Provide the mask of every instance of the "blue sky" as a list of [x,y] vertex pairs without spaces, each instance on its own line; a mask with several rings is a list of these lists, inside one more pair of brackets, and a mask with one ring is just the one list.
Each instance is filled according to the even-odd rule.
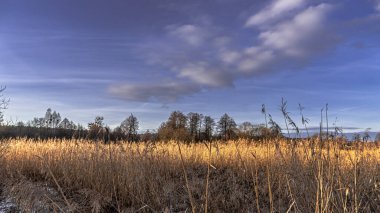
[[156,128],[174,110],[200,112],[218,119],[226,111],[238,122],[249,121],[260,124],[265,121],[260,112],[261,105],[266,104],[268,111],[281,124],[282,119],[278,110],[282,97],[288,101],[288,108],[295,121],[299,120],[297,108],[300,102],[305,108],[305,115],[311,119],[311,126],[318,125],[320,109],[328,103],[331,122],[337,120],[337,125],[345,127],[371,128],[375,131],[380,131],[380,75],[380,0],[354,1],[350,0],[336,1],[277,0],[269,1],[244,0],[176,1],[165,0],[113,1],[83,0],[67,1],[33,0],[0,0],[0,85],[7,85],[5,95],[11,98],[11,103],[5,113],[6,120],[24,121],[43,116],[48,107],[60,112],[62,116],[83,124],[92,121],[96,115],[103,115],[107,124],[114,127],[131,113],[139,117],[141,130]]

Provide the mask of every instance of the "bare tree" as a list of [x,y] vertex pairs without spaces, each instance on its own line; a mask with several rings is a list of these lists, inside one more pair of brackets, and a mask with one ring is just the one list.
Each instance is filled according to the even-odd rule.
[[103,120],[104,122],[104,117],[102,116],[96,116],[94,124],[100,127],[103,127],[104,125]]
[[72,129],[71,124],[71,122],[66,118],[65,118],[59,123],[58,127],[64,129]]
[[203,116],[202,114],[190,112],[187,116],[188,120],[188,126],[189,132],[191,139],[191,140],[195,141],[199,141],[200,139],[200,131],[202,124],[202,120]]
[[209,141],[212,139],[213,131],[215,126],[215,122],[214,119],[209,116],[205,116],[204,119],[204,131],[205,139]]
[[48,108],[45,114],[44,120],[46,128],[47,127],[51,127],[53,122],[53,119],[52,112],[51,108]]
[[172,128],[176,130],[186,128],[187,124],[187,118],[182,112],[178,111],[173,111],[175,112],[172,112],[167,122],[168,125]]
[[129,142],[130,141],[136,141],[137,139],[137,132],[139,128],[139,123],[136,117],[132,114],[129,117],[123,121],[120,126],[122,133],[126,135]]
[[89,134],[86,136],[90,139],[97,139],[101,138],[100,136],[103,132],[103,128],[104,124],[103,123],[104,117],[100,116],[96,116],[95,121],[93,122],[88,124]]
[[189,134],[186,127],[187,127],[187,118],[182,112],[178,111],[173,111],[170,115],[167,121],[161,124],[158,130],[158,135],[160,139],[167,140],[174,139],[178,140],[189,141]]
[[3,94],[3,93],[6,88],[5,86],[1,86],[0,89],[0,124],[1,126],[4,120],[3,110],[7,109],[8,105],[10,101],[10,100],[5,98]]
[[254,125],[250,122],[246,121],[246,122],[241,123],[238,128],[239,130],[239,137],[246,138],[252,138],[254,135]]
[[226,112],[220,119],[218,122],[218,129],[221,136],[224,140],[228,140],[232,138],[233,137],[235,132],[234,131],[236,128],[236,124],[233,118],[231,118]]

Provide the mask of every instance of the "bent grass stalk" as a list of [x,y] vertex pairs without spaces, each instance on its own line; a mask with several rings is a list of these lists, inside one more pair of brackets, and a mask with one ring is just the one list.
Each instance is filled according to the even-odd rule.
[[380,147],[370,143],[354,142],[349,150],[345,143],[338,140],[331,143],[330,160],[327,156],[327,147],[316,146],[316,154],[310,158],[303,151],[307,146],[310,154],[310,143],[317,139],[301,140],[295,149],[297,156],[296,160],[292,160],[287,139],[266,139],[262,141],[241,140],[237,141],[217,141],[212,144],[187,144],[176,141],[156,142],[153,148],[150,143],[93,144],[89,141],[66,140],[32,141],[25,139],[14,139],[6,141],[8,148],[0,160],[1,176],[4,180],[4,192],[25,199],[29,189],[25,187],[21,190],[15,186],[25,180],[55,189],[57,198],[52,197],[48,200],[62,200],[61,203],[50,203],[53,209],[71,210],[76,212],[137,211],[170,212],[183,211],[226,212],[287,212],[380,212],[380,205],[376,204],[379,195],[380,175]]
[[189,195],[190,205],[191,203],[192,212],[195,213],[196,211],[195,205],[193,199],[193,198],[190,187],[189,182],[187,176],[186,167],[185,169],[184,161],[181,149],[180,143],[177,140],[178,149],[181,161],[182,168],[186,183],[187,190]]
[[211,141],[209,141],[208,149],[209,151],[208,157],[207,172],[206,182],[205,197],[205,207],[204,212],[207,213],[208,211],[208,205],[209,189],[209,184],[210,174],[211,160],[212,150]]

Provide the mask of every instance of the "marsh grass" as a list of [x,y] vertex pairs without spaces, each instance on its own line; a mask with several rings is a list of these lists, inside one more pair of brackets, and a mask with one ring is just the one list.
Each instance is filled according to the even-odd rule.
[[4,192],[13,197],[24,211],[32,210],[39,195],[44,197],[42,205],[50,210],[73,212],[202,212],[365,212],[380,212],[380,149],[377,143],[355,143],[347,149],[345,142],[337,140],[323,141],[324,146],[313,146],[320,140],[296,140],[297,146],[284,139],[273,139],[261,141],[250,141],[246,140],[192,144],[187,144],[176,141],[153,143],[123,143],[106,145],[93,143],[85,140],[52,140],[45,142],[38,142],[25,139],[6,140],[7,150],[0,159],[1,173],[5,181]]

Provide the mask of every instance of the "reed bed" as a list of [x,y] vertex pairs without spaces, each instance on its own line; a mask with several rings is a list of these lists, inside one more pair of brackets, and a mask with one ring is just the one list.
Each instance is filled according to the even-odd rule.
[[351,143],[349,147],[345,142],[334,140],[320,142],[319,140],[300,140],[293,142],[283,139],[256,141],[243,140],[223,142],[192,143],[188,144],[176,141],[149,143],[130,143],[104,144],[83,140],[61,140],[35,141],[24,139],[13,139],[2,142],[7,145],[0,157],[0,169],[3,182],[2,186],[3,194],[11,196],[24,212],[40,209],[65,212],[254,212],[380,212],[380,147],[375,143]]

